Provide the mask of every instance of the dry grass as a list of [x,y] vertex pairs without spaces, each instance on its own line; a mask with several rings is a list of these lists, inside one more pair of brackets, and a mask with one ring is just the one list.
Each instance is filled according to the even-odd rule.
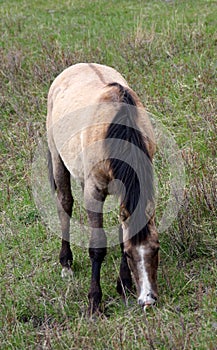
[[[216,230],[216,82],[215,77],[216,63],[215,4],[211,1],[147,1],[142,7],[138,1],[117,3],[80,1],[59,3],[51,1],[36,3],[23,0],[17,5],[16,1],[5,2],[1,7],[2,19],[1,79],[3,86],[1,100],[2,115],[0,137],[1,157],[0,170],[2,180],[0,186],[1,214],[0,231],[2,264],[0,268],[1,276],[1,299],[0,336],[2,349],[162,349],[216,349],[216,253],[217,249]],[[159,269],[159,281],[160,299],[158,307],[143,314],[137,306],[134,296],[130,296],[128,308],[123,306],[115,291],[115,284],[119,262],[119,248],[110,250],[102,270],[104,316],[93,322],[87,319],[86,311],[90,274],[88,253],[75,246],[74,279],[71,283],[60,280],[60,268],[58,262],[59,236],[48,229],[41,218],[33,200],[31,182],[31,164],[39,138],[44,135],[47,93],[51,82],[64,68],[79,61],[95,61],[116,67],[126,78],[148,108],[173,136],[182,153],[186,175],[185,195],[179,215],[167,231],[161,234],[161,261]],[[162,213],[169,193],[168,168],[159,152],[156,158],[157,172],[160,176],[160,194],[157,211],[158,219]]]

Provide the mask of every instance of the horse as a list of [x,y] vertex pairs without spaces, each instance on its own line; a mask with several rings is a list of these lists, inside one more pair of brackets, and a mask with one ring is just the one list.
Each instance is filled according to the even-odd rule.
[[153,166],[153,158],[156,146],[152,126],[145,109],[137,94],[131,89],[125,79],[114,68],[94,63],[78,63],[67,68],[55,78],[49,90],[47,113],[48,166],[51,185],[56,194],[57,207],[62,233],[62,243],[59,258],[62,268],[62,276],[72,273],[73,256],[70,245],[70,221],[74,201],[71,190],[71,177],[78,180],[82,186],[86,213],[90,229],[89,248],[89,255],[91,263],[91,281],[88,296],[88,311],[90,315],[100,312],[102,293],[100,282],[100,276],[101,266],[107,252],[107,236],[103,227],[103,205],[108,195],[115,195],[118,199],[120,228],[119,233],[121,256],[119,275],[117,279],[117,292],[125,299],[127,290],[131,292],[134,279],[138,298],[138,304],[145,308],[156,303],[158,297],[157,278],[157,273],[159,254],[159,246],[158,235],[155,224]]

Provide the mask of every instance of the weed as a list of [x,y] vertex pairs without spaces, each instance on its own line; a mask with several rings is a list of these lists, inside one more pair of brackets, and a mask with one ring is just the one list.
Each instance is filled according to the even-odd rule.
[[[0,171],[1,175],[0,191],[1,211],[0,223],[1,277],[1,304],[0,327],[1,349],[157,349],[216,349],[216,249],[216,121],[216,12],[214,2],[208,0],[190,1],[118,1],[49,1],[41,2],[12,0],[1,4],[2,47],[0,56],[2,85],[0,145],[1,151]],[[166,232],[161,233],[161,263],[159,269],[159,306],[143,314],[136,304],[134,296],[129,294],[128,307],[124,306],[116,293],[115,286],[120,257],[118,246],[109,251],[102,273],[104,315],[93,323],[86,316],[87,299],[90,277],[89,253],[74,245],[74,280],[70,283],[61,280],[58,256],[60,243],[59,232],[54,232],[44,225],[33,200],[31,182],[31,166],[39,138],[44,136],[47,93],[51,82],[64,68],[81,61],[92,61],[113,66],[122,73],[150,111],[170,131],[181,151],[186,173],[186,187],[181,209],[176,219]],[[169,183],[169,174],[159,152],[156,156],[155,164],[159,178],[159,193],[157,217],[160,218],[168,197]],[[107,226],[116,221],[116,216],[106,218]],[[83,213],[76,208],[76,216],[83,220]]]

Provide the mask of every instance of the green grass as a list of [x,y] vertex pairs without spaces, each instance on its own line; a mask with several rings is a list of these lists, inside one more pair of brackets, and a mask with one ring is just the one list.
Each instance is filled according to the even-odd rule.
[[[215,1],[202,0],[188,1],[76,1],[52,1],[13,0],[1,2],[1,80],[2,84],[0,141],[1,157],[0,169],[1,177],[0,189],[1,213],[0,221],[1,285],[0,337],[1,349],[100,349],[216,349],[217,306],[216,226],[216,86],[217,50],[216,23],[217,13]],[[60,244],[59,234],[50,230],[41,218],[33,199],[31,180],[31,166],[39,138],[45,133],[46,100],[49,87],[54,78],[66,67],[80,61],[101,63],[113,66],[125,77],[147,107],[173,136],[182,153],[186,174],[186,184],[185,195],[179,215],[167,231],[160,234],[161,250],[161,261],[158,274],[160,299],[158,306],[144,315],[136,304],[136,299],[133,295],[129,297],[129,305],[125,307],[116,293],[115,284],[119,267],[119,248],[109,249],[102,272],[103,301],[104,315],[93,323],[86,317],[87,299],[90,277],[90,263],[87,251],[74,245],[74,279],[70,282],[61,280],[58,259]],[[157,213],[157,220],[161,217],[168,194],[168,172],[160,149],[155,161],[160,186]]]

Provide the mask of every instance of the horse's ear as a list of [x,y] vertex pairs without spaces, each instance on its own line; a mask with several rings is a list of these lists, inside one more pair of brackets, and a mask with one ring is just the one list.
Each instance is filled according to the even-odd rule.
[[123,204],[120,206],[120,209],[119,214],[121,222],[123,222],[127,220],[127,219],[130,215],[129,213]]

